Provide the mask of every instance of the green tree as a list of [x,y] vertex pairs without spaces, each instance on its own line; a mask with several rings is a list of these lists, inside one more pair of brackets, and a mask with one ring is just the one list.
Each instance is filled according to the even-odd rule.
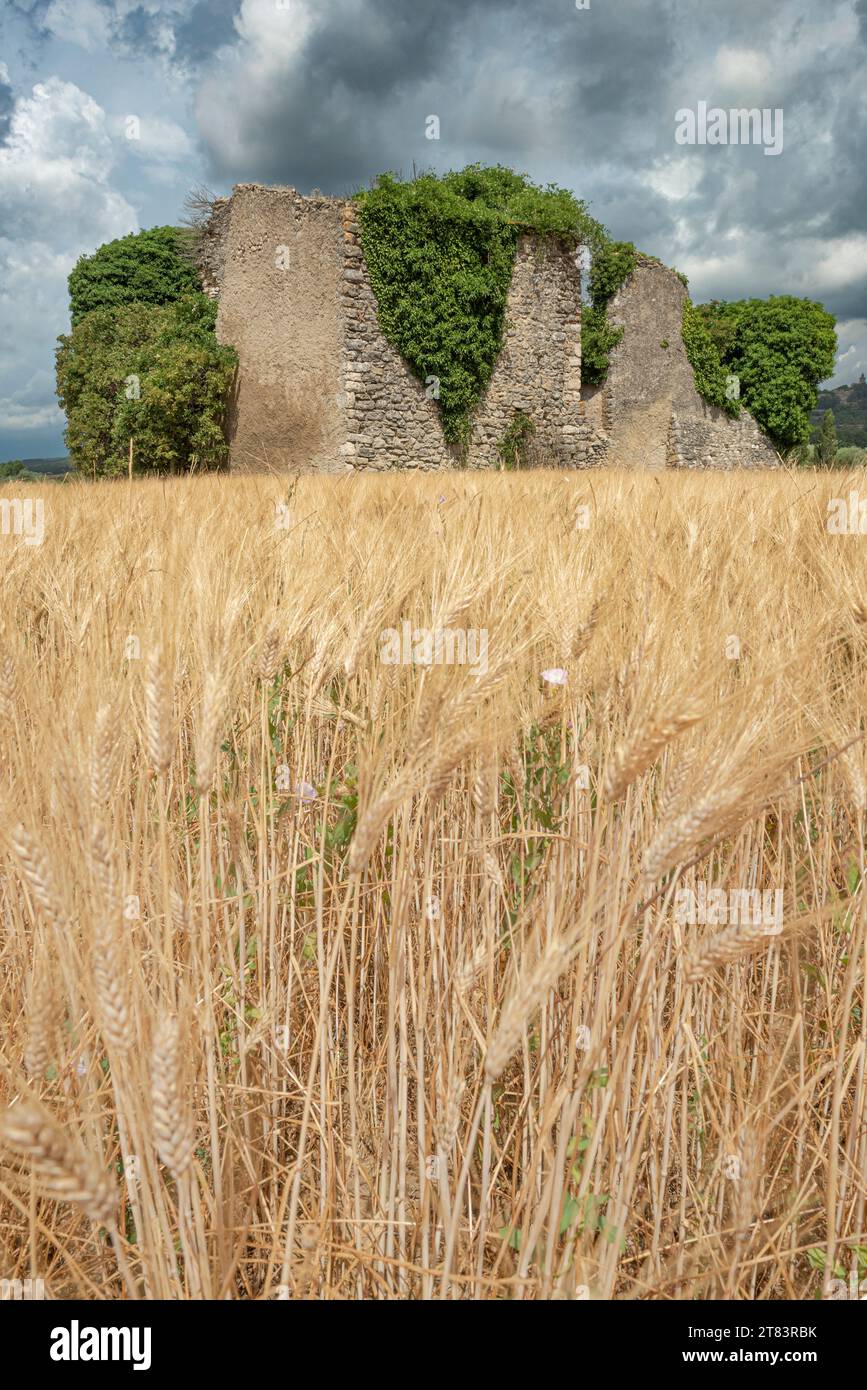
[[728,303],[715,301],[698,307],[699,314],[727,372],[740,378],[740,399],[779,448],[788,450],[810,439],[810,412],[816,407],[818,383],[833,374],[837,345],[835,318],[816,302],[789,296],[773,296],[766,300],[751,300]]
[[67,415],[66,445],[78,471],[93,476],[113,476],[127,471],[129,442],[133,438],[136,471],[171,472],[223,466],[227,458],[226,421],[228,400],[237,361],[234,349],[218,344],[214,332],[217,305],[199,292],[164,306],[137,303],[93,310],[77,323],[70,334],[60,337],[56,357],[58,398]]
[[832,411],[826,410],[823,416],[821,425],[814,438],[814,457],[816,466],[824,468],[833,467],[836,461],[839,447],[834,415]]
[[40,481],[39,477],[26,468],[22,460],[12,460],[0,465],[0,482],[13,479],[27,482]]
[[179,253],[179,230],[169,226],[161,226],[130,235],[105,244],[91,255],[80,257],[68,278],[72,327],[91,311],[133,303],[161,305],[177,301],[182,295],[200,290],[196,268]]

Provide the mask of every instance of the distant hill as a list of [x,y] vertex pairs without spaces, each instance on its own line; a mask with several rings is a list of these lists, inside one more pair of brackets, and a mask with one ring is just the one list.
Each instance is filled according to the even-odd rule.
[[867,448],[867,383],[863,374],[858,383],[819,393],[817,409],[811,414],[811,423],[817,428],[825,411],[829,410],[833,412],[840,445],[855,445]]
[[61,476],[73,469],[72,460],[67,456],[56,458],[25,458],[20,460],[26,470],[31,473],[55,476]]

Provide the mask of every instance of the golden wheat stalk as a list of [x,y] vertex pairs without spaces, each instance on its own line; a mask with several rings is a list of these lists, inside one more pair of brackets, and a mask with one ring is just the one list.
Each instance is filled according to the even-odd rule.
[[695,725],[702,717],[703,711],[696,707],[690,707],[656,720],[643,729],[637,730],[619,745],[603,780],[603,797],[611,802],[622,798],[630,785],[650,767],[672,740],[685,730]]
[[685,979],[688,984],[697,983],[713,971],[748,955],[767,949],[780,939],[780,932],[770,933],[766,926],[743,923],[736,923],[715,934],[701,943],[688,958],[685,965]]
[[495,1082],[505,1068],[521,1040],[528,1021],[569,966],[572,956],[571,944],[563,938],[552,938],[533,967],[521,979],[501,1012],[499,1021],[487,1050],[485,1060],[485,1080],[490,1083]]
[[33,969],[28,981],[26,997],[26,1040],[23,1060],[26,1072],[33,1080],[42,1079],[53,1059],[57,1001],[49,972],[47,952],[42,951],[35,955]]
[[175,1178],[180,1178],[186,1173],[192,1162],[194,1149],[194,1129],[192,1111],[188,1097],[184,1094],[181,1035],[178,1017],[163,1011],[158,1018],[154,1036],[151,1063],[151,1091],[154,1141],[158,1154]]
[[171,686],[166,670],[164,655],[160,647],[149,655],[146,666],[144,687],[145,699],[145,735],[147,754],[150,765],[157,773],[164,774],[170,765],[172,741],[171,737],[172,695]]
[[216,778],[220,729],[227,696],[225,678],[219,666],[211,665],[205,672],[200,719],[197,730],[196,745],[196,781],[199,793],[207,793],[213,788]]
[[91,832],[91,864],[103,898],[103,912],[111,918],[120,912],[120,892],[118,871],[105,827],[100,821],[94,821]]
[[12,828],[10,839],[24,877],[36,902],[47,922],[56,928],[62,929],[67,925],[68,917],[57,889],[47,853],[23,824],[19,823]]
[[114,779],[118,741],[115,715],[110,705],[101,705],[95,716],[91,742],[90,779],[91,783],[91,793],[95,809],[102,810],[110,805],[114,784]]
[[133,1044],[128,973],[124,962],[123,944],[117,917],[96,917],[94,926],[91,955],[91,966],[100,1028],[107,1044],[117,1052],[126,1052]]
[[11,654],[5,651],[0,657],[0,723],[14,728],[14,721],[21,705],[21,690],[18,678],[16,665]]

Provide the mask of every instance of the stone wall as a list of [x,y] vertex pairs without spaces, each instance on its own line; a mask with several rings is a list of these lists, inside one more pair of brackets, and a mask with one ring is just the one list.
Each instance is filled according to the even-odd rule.
[[607,463],[619,467],[661,469],[667,467],[716,468],[779,466],[779,459],[771,444],[745,409],[737,420],[705,401],[696,390],[693,373],[682,339],[682,315],[688,291],[674,271],[647,257],[639,256],[635,270],[609,304],[608,322],[624,329],[623,339],[612,352],[609,373],[603,386],[584,395],[590,418],[609,436]]
[[455,466],[456,457],[445,441],[436,402],[379,328],[376,300],[364,262],[355,207],[349,201],[342,208],[343,279],[341,303],[345,320],[345,329],[342,382],[346,415],[346,438],[340,454],[354,467],[380,470],[396,468],[445,469]]
[[518,411],[530,417],[534,424],[533,451],[539,462],[574,465],[586,462],[595,446],[584,424],[581,397],[581,277],[574,253],[557,240],[521,236],[506,304],[503,345],[486,391],[475,413],[467,459],[469,468],[497,467],[500,462],[498,447]]
[[204,291],[210,298],[218,298],[222,284],[228,240],[228,234],[231,209],[231,200],[227,198],[214,199],[210,219],[201,226],[197,248],[196,257]]
[[[449,469],[463,464],[444,438],[433,382],[427,390],[383,335],[359,237],[355,204],[345,199],[300,195],[293,189],[238,184],[231,199],[219,199],[201,241],[200,265],[205,292],[219,298],[218,337],[237,348],[239,367],[230,418],[232,468],[346,472],[355,469]],[[674,272],[644,256],[609,307],[609,319],[625,330],[602,388],[581,389],[581,280],[576,255],[556,239],[520,238],[506,308],[503,348],[472,423],[466,467],[499,467],[499,445],[518,411],[533,420],[532,463],[569,467],[696,468],[769,467],[780,462],[768,441],[745,410],[738,421],[706,404],[697,393],[680,332],[686,290]]]

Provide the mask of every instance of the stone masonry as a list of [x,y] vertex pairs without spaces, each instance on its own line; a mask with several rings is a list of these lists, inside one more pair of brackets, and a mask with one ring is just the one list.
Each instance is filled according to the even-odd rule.
[[778,467],[778,454],[745,408],[736,419],[705,401],[698,393],[682,339],[682,315],[688,291],[675,272],[649,257],[639,256],[636,268],[609,305],[608,317],[613,326],[625,329],[620,343],[612,352],[608,375],[602,387],[586,391],[587,418],[608,438],[607,462],[626,468],[695,468]]
[[685,288],[673,272],[643,256],[609,308],[609,318],[625,330],[604,386],[591,391],[581,387],[581,280],[576,255],[555,239],[521,236],[506,306],[503,346],[486,391],[473,416],[466,460],[444,440],[433,381],[422,383],[383,335],[359,237],[356,207],[351,201],[259,185],[237,185],[230,199],[218,199],[203,235],[199,261],[204,291],[219,299],[217,335],[238,351],[239,367],[230,413],[230,458],[232,469],[347,472],[352,470],[490,468],[501,464],[498,447],[518,411],[530,417],[534,427],[531,462],[581,469],[606,464],[633,468],[775,466],[778,457],[746,411],[738,421],[707,405],[697,393],[680,334]]
[[474,418],[467,463],[470,468],[495,467],[499,461],[498,446],[518,411],[530,418],[535,428],[532,450],[539,463],[584,465],[605,449],[586,426],[581,398],[581,278],[575,255],[555,240],[542,240],[529,235],[520,237],[507,301],[502,349],[486,391]]

